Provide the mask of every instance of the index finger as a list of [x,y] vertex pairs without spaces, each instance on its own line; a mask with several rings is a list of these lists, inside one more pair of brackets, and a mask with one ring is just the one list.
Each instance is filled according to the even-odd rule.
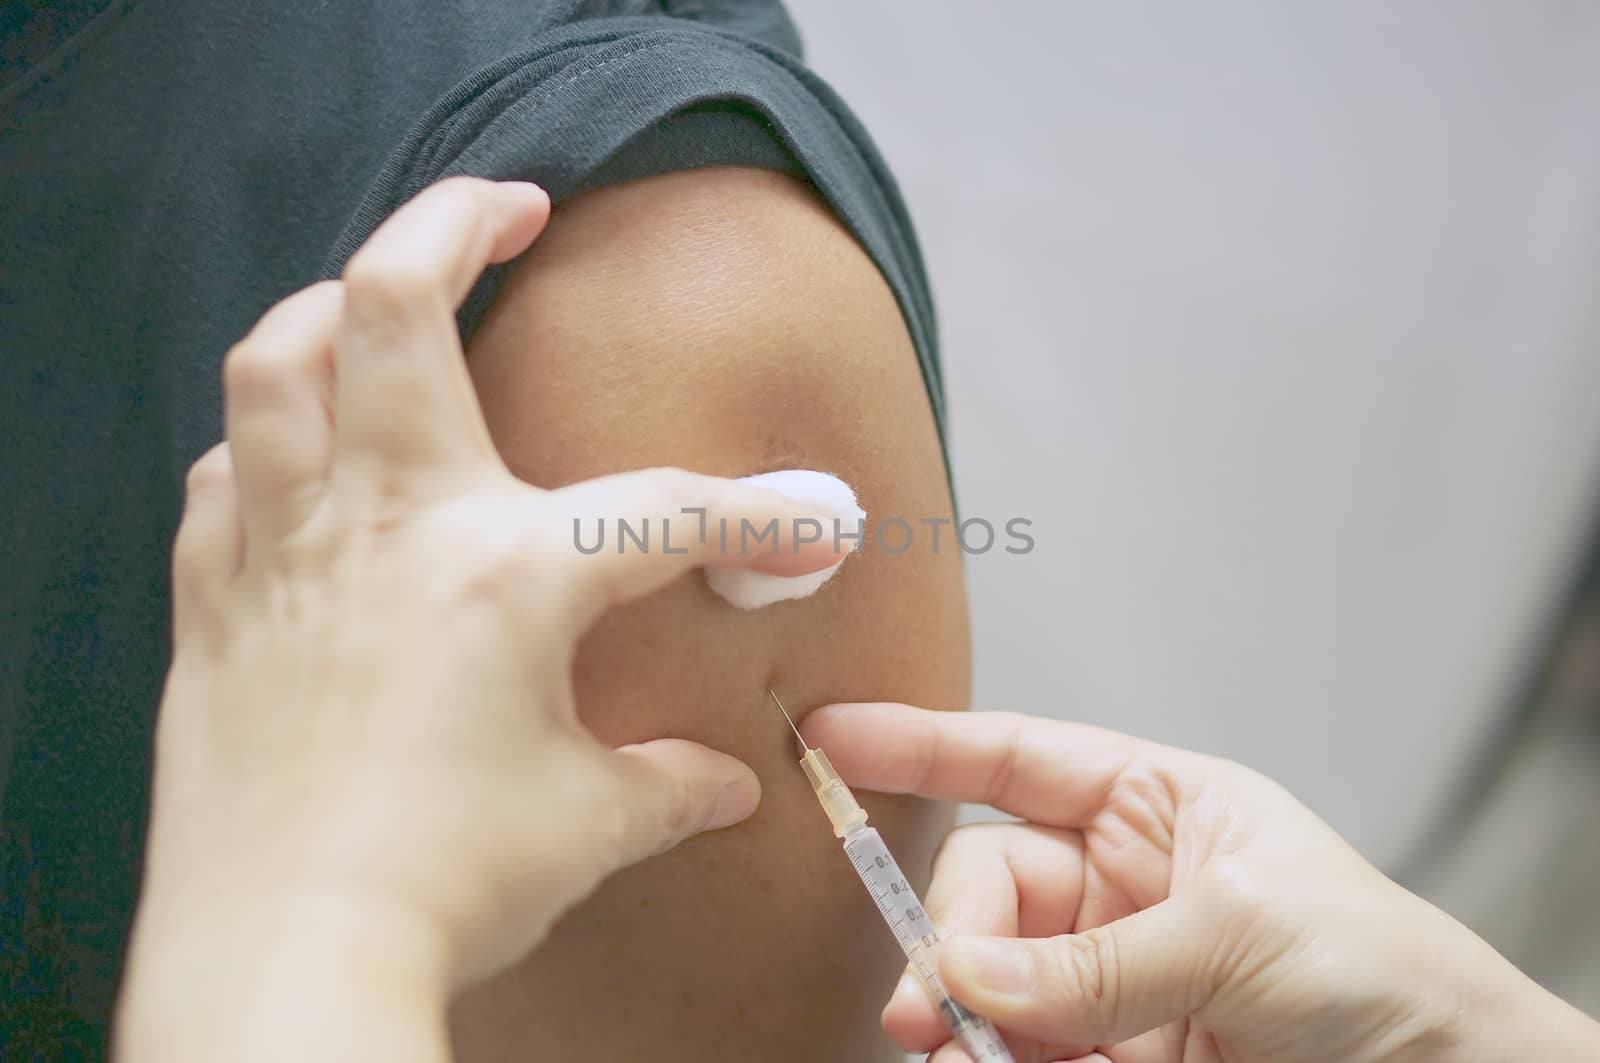
[[848,785],[889,793],[907,793],[937,799],[986,804],[1035,823],[1070,828],[1087,827],[1105,805],[1120,776],[1141,756],[1162,753],[1163,747],[1098,727],[1001,712],[937,712],[896,703],[852,703],[823,706],[799,724],[807,744],[822,748]]
[[378,464],[423,462],[462,456],[479,460],[493,453],[465,364],[454,311],[488,265],[507,260],[525,249],[542,229],[549,215],[549,197],[532,184],[453,178],[428,187],[388,218],[352,257],[344,269],[344,316],[336,347],[336,440],[340,461],[376,459]]

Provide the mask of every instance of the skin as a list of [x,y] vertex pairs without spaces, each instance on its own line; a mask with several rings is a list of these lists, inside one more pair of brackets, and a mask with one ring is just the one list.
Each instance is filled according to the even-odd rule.
[[624,474],[546,492],[515,479],[493,451],[466,374],[451,311],[486,264],[522,251],[546,222],[548,198],[532,185],[458,179],[431,187],[386,222],[352,260],[342,281],[315,285],[278,304],[226,358],[226,439],[192,469],[174,554],[174,654],[156,725],[155,786],[144,883],[116,1025],[116,1056],[125,1063],[280,1059],[441,1063],[449,1057],[445,1004],[464,984],[503,969],[548,934],[551,923],[614,870],[750,816],[759,800],[759,779],[737,759],[677,738],[610,747],[578,721],[569,672],[579,636],[607,607],[650,594],[702,564],[736,564],[793,576],[835,563],[831,544],[733,557],[712,539],[672,554],[582,555],[565,534],[573,519],[609,511],[663,514],[698,505],[713,519],[777,521],[785,528],[810,515],[807,505],[750,485],[665,468]]
[[[583,555],[564,535],[571,521],[611,511],[658,516],[701,506],[710,518],[797,526],[805,505],[747,484],[667,468],[625,473],[546,492],[516,479],[494,451],[457,347],[451,312],[484,264],[517,255],[544,227],[549,201],[533,186],[458,179],[429,189],[382,226],[338,281],[312,287],[275,306],[226,360],[227,439],[192,469],[174,556],[174,657],[157,722],[154,797],[144,885],[115,1029],[123,1063],[282,1059],[442,1063],[450,1057],[445,1005],[469,983],[507,969],[609,875],[752,816],[761,785],[748,764],[680,737],[610,746],[579,720],[571,674],[579,637],[604,611],[676,585],[698,564],[737,564],[794,576],[834,562],[826,544],[731,557],[711,540],[671,553]],[[1385,879],[1280,787],[1236,765],[1074,724],[999,713],[974,717],[884,703],[829,705],[802,723],[814,744],[835,749],[843,776],[864,789],[990,803],[1024,822],[967,828],[945,840],[928,894],[930,913],[953,932],[937,959],[955,998],[997,1022],[1024,1063],[1069,1059],[1116,1063],[1378,1063],[1593,1058],[1600,1027],[1536,986],[1466,930]],[[900,990],[885,1009],[884,1024],[904,1047],[959,1061],[925,1000]]]
[[[1468,930],[1385,877],[1279,785],[1236,764],[1085,726],[1005,713],[953,717],[893,703],[826,706],[803,725],[809,740],[840,749],[835,766],[855,786],[994,805],[1024,822],[963,827],[942,846],[926,901],[931,916],[952,935],[940,949],[940,972],[952,995],[1003,1029],[1019,1063],[1077,1059],[1111,1063],[1447,1063],[1600,1059],[1600,1026],[1535,984]],[[933,1063],[965,1061],[923,996],[902,986],[885,1010],[884,1025],[907,1051],[931,1052]]]
[[[898,953],[846,862],[798,767],[794,740],[764,692],[770,683],[797,717],[832,699],[890,696],[949,710],[968,705],[968,639],[960,559],[947,540],[935,554],[926,535],[906,553],[854,555],[815,597],[745,614],[691,578],[610,613],[582,640],[573,674],[582,721],[611,745],[668,735],[700,741],[746,761],[763,781],[764,800],[752,819],[619,874],[563,919],[532,957],[458,999],[451,1020],[458,1059],[478,1063],[556,1058],[649,1058],[660,1063],[718,1058],[786,1061],[899,1059],[879,1027],[878,1014],[900,971]],[[950,517],[951,512],[933,418],[903,319],[883,278],[843,226],[800,184],[767,172],[728,168],[669,175],[592,193],[559,206],[545,234],[519,264],[467,354],[493,442],[515,475],[544,488],[660,463],[731,477],[793,466],[831,471],[853,485],[868,516]],[[867,795],[862,803],[915,878],[951,821],[948,808],[913,798]]]

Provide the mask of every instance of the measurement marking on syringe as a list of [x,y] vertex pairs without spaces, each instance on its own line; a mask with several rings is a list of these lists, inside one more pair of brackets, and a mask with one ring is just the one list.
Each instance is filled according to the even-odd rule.
[[802,749],[801,766],[843,846],[844,852],[899,946],[956,1039],[976,1063],[1015,1063],[991,1023],[960,1006],[943,986],[929,957],[938,940],[937,932],[910,885],[876,831],[867,825],[868,817],[822,751],[808,746],[775,692],[769,686],[768,693],[783,714]]

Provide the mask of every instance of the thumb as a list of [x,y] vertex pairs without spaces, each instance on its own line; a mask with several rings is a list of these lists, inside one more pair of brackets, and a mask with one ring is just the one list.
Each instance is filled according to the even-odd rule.
[[759,804],[762,789],[755,773],[740,760],[693,742],[677,739],[663,739],[617,748],[622,768],[618,771],[625,817],[619,857],[625,866],[670,849],[695,834],[729,826],[748,818]]
[[1009,1031],[1053,1043],[1113,1045],[1198,1011],[1212,995],[1208,960],[1218,952],[1209,921],[1183,898],[1173,898],[1125,918],[1085,932],[1041,939],[1018,939],[956,935],[940,946],[940,972],[950,992],[964,1005]]

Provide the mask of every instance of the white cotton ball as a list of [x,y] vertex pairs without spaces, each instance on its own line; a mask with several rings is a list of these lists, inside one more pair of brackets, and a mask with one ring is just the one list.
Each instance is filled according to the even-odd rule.
[[[833,565],[809,574],[787,577],[728,567],[715,567],[706,569],[706,579],[711,590],[739,609],[756,609],[784,600],[808,597],[819,589],[833,576],[845,559],[842,555]],[[798,469],[776,471],[742,478],[741,482],[754,484],[787,496],[810,507],[820,515],[838,517],[842,533],[856,534],[865,518],[865,512],[859,507],[853,490],[839,478],[820,471]],[[832,528],[824,528],[824,537],[832,536]]]

